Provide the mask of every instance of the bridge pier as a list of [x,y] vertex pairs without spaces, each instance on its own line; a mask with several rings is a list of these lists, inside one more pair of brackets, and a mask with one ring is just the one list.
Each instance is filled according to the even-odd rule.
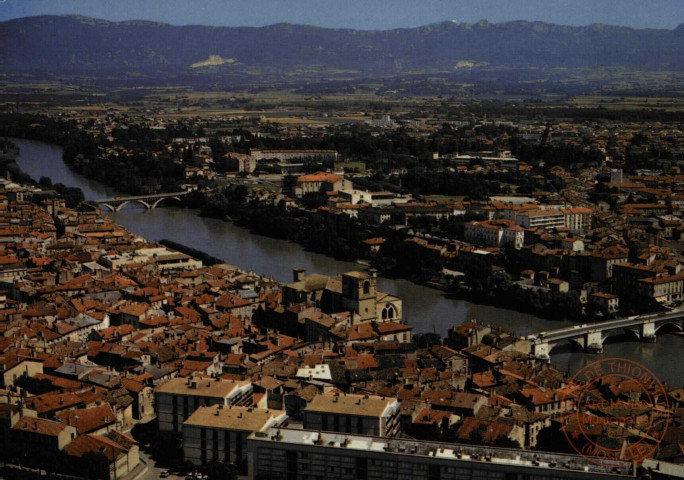
[[603,353],[603,342],[604,340],[602,332],[600,331],[592,331],[587,333],[584,340],[584,346],[585,350],[589,353]]
[[542,343],[536,343],[532,344],[532,354],[538,359],[546,360],[550,360],[550,352],[552,347],[547,341]]
[[574,325],[527,336],[526,339],[532,342],[531,354],[540,359],[549,359],[551,351],[560,342],[569,340],[575,343],[587,353],[602,353],[605,340],[612,335],[624,332],[629,333],[641,341],[653,343],[656,341],[656,334],[664,327],[671,327],[680,332],[684,332],[684,310],[675,310],[668,312],[662,312],[611,320],[592,324]]
[[647,343],[656,343],[656,328],[655,321],[652,322],[642,323],[640,330],[640,341]]

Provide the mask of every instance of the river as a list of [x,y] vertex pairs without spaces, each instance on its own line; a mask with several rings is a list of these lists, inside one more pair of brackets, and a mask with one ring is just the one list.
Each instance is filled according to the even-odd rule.
[[[110,214],[113,220],[132,232],[153,241],[166,238],[201,250],[226,262],[257,273],[271,275],[278,281],[290,281],[293,267],[305,268],[307,272],[331,275],[361,268],[352,263],[338,261],[320,254],[305,251],[297,244],[252,234],[246,230],[228,222],[200,217],[190,210],[175,208],[161,208],[150,210],[132,207]],[[416,333],[435,332],[445,336],[450,327],[472,319],[498,326],[521,335],[567,326],[570,322],[550,321],[519,312],[445,298],[442,292],[403,280],[379,278],[379,289],[399,296],[403,299],[404,317]],[[679,350],[684,346],[684,338],[673,335],[659,335],[655,344],[621,340],[612,343],[609,338],[602,355],[592,355],[560,348],[552,354],[552,363],[559,368],[575,371],[587,364],[601,358],[624,357],[644,364],[664,381],[682,386],[682,374],[674,366],[681,363]],[[13,139],[21,150],[17,162],[24,171],[36,180],[43,176],[50,177],[53,182],[81,188],[87,199],[100,199],[117,195],[115,190],[70,171],[63,162],[60,147],[36,141]]]

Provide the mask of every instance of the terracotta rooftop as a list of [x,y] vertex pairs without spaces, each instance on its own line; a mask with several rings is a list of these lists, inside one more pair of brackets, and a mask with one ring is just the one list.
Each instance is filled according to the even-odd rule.
[[35,433],[37,434],[49,436],[57,436],[68,426],[62,423],[41,418],[27,417],[22,417],[12,428],[12,429]]

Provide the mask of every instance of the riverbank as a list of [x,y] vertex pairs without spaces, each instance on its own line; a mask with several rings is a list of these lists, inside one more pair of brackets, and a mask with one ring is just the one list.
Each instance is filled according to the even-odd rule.
[[[300,244],[305,250],[329,256],[337,261],[354,262],[365,259],[384,276],[390,278],[402,278],[423,286],[448,292],[466,301],[471,293],[479,303],[529,313],[553,320],[582,319],[582,307],[575,294],[563,293],[517,291],[514,295],[508,295],[515,287],[498,290],[492,286],[500,287],[491,267],[474,269],[459,255],[448,260],[443,255],[435,256],[435,245],[424,245],[405,229],[396,229],[364,224],[349,216],[330,213],[326,208],[317,208],[325,204],[325,197],[306,199],[307,209],[290,209],[252,192],[244,185],[235,184],[209,193],[197,191],[185,198],[185,205],[198,210],[201,216],[233,221],[237,226],[247,228],[251,233]],[[68,168],[92,180],[114,183],[125,193],[141,193],[133,185],[134,171],[119,162],[106,162],[99,155],[93,139],[81,131],[74,132],[74,138],[59,137],[59,128],[68,128],[62,124],[45,122],[44,130],[22,129],[18,120],[14,128],[32,137],[61,138],[65,149],[61,157]],[[465,272],[467,289],[460,283],[453,283],[442,274],[444,267]],[[367,239],[380,237],[384,242],[379,251],[371,254],[364,243]],[[159,172],[161,182],[165,175],[176,174],[164,166]],[[140,142],[149,141],[154,132],[140,133]],[[78,198],[74,191],[69,199]],[[448,222],[442,228],[449,230]],[[114,182],[121,177],[122,182]]]
[[0,138],[0,174],[4,177],[21,183],[34,185],[36,182],[20,168],[16,161],[20,154],[20,150],[17,144],[6,138]]
[[[273,276],[276,281],[291,282],[293,266],[303,268],[309,272],[335,276],[342,272],[360,269],[356,263],[336,261],[324,255],[306,251],[297,244],[253,234],[246,229],[225,221],[201,217],[186,209],[172,207],[147,210],[132,208],[109,214],[111,219],[131,232],[155,242],[165,238],[201,250],[230,264],[238,265],[245,270]],[[404,299],[404,318],[416,333],[435,333],[445,336],[450,328],[472,319],[524,335],[572,325],[569,321],[550,321],[531,315],[447,297],[442,291],[414,284],[406,280],[381,277],[378,281],[378,289]],[[678,373],[670,367],[680,361],[682,338],[672,335],[659,335],[657,343],[641,343],[632,339],[618,343],[612,339],[605,341],[603,354],[588,355],[565,347],[554,352],[552,362],[558,369],[575,371],[598,359],[620,357],[632,359],[645,365],[665,382],[678,383]],[[61,183],[81,187],[87,200],[117,196],[119,192],[74,173],[62,161],[61,148],[41,142],[13,139],[22,149],[17,163],[28,174],[37,177],[46,175]]]
[[[371,228],[345,215],[330,215],[324,210],[288,212],[277,206],[265,204],[259,200],[249,200],[247,188],[237,186],[231,186],[211,195],[199,192],[190,196],[186,206],[200,208],[188,210],[188,214],[217,219],[224,222],[231,222],[255,235],[259,235],[278,240],[293,242],[301,246],[307,251],[325,255],[333,260],[348,262],[366,261],[384,277],[390,279],[403,279],[418,285],[448,294],[451,298],[533,315],[554,321],[577,320],[581,318],[581,306],[573,294],[530,292],[522,290],[510,294],[514,287],[501,288],[500,282],[492,279],[494,275],[491,271],[468,272],[469,285],[464,287],[461,281],[455,282],[443,275],[441,262],[436,262],[426,249],[421,248],[413,242],[408,242],[404,232],[382,227]],[[372,236],[383,236],[386,240],[378,255],[364,256],[362,252],[363,240]],[[58,183],[72,206],[81,193],[68,191]],[[73,179],[88,178],[73,171],[64,161],[63,164],[73,175]],[[218,260],[205,252],[189,247],[194,249],[195,254]]]
[[158,243],[202,261],[204,265],[210,266],[224,263],[223,260],[217,258],[210,255],[205,252],[196,249],[183,244],[166,239],[161,239]]

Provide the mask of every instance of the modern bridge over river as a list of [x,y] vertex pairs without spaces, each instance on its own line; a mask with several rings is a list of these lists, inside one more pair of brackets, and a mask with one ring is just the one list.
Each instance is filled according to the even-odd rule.
[[174,200],[181,202],[183,197],[189,194],[191,191],[180,191],[182,192],[164,193],[151,195],[135,196],[117,197],[106,199],[86,201],[85,203],[95,207],[105,207],[114,212],[121,210],[126,204],[132,203],[141,205],[147,209],[153,209],[158,207],[163,202],[167,200]]
[[664,327],[668,325],[681,332],[684,328],[684,310],[674,310],[666,312],[634,316],[590,324],[576,325],[529,335],[524,338],[532,342],[531,353],[540,358],[549,358],[552,350],[559,344],[569,341],[576,343],[586,351],[593,353],[602,353],[603,345],[607,338],[627,333],[644,342],[655,342],[656,334]]

